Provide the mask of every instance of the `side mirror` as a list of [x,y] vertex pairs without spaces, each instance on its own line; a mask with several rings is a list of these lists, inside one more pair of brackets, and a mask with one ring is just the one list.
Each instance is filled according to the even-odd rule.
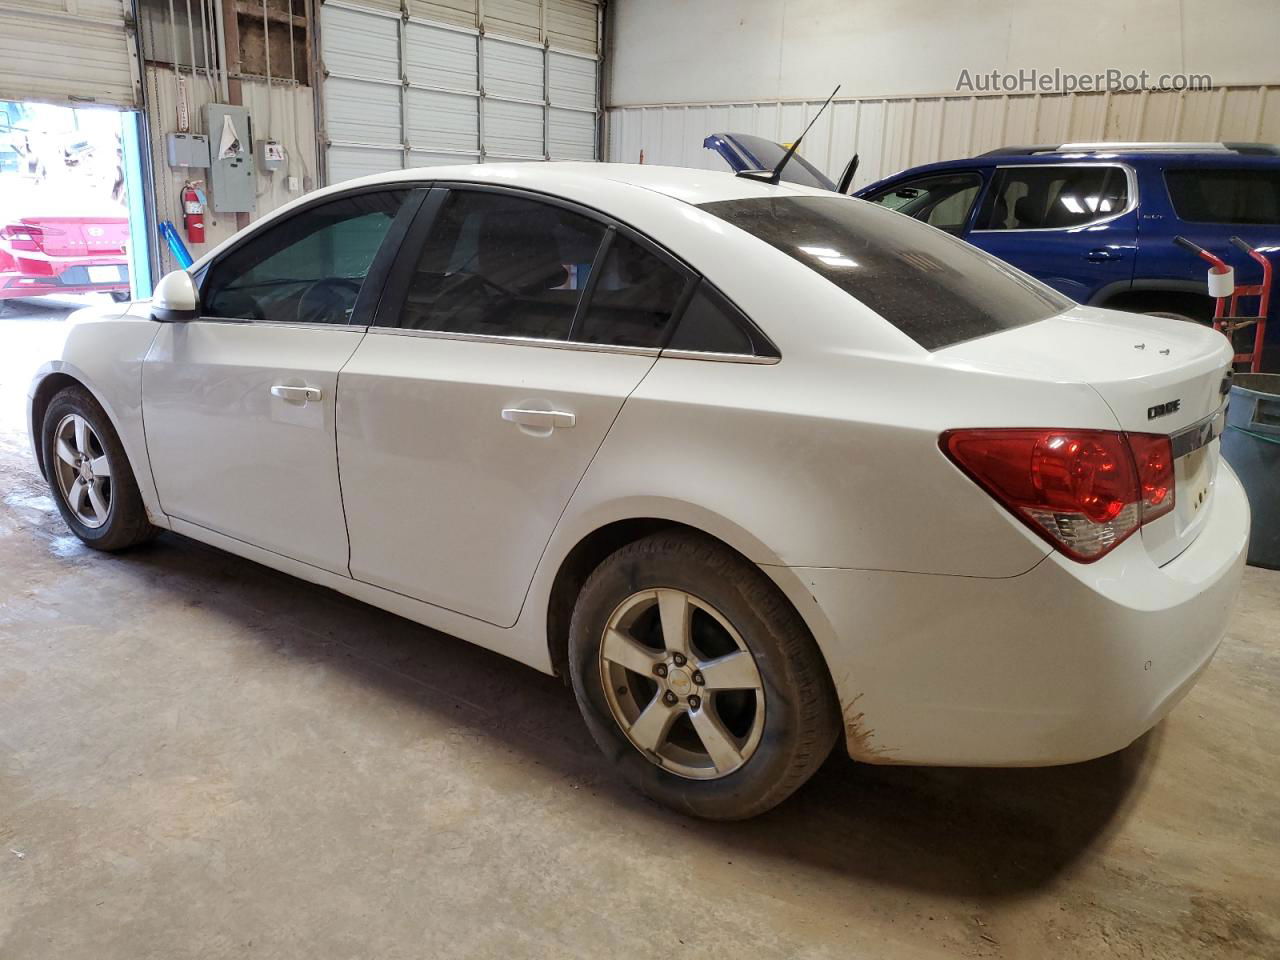
[[160,322],[186,322],[196,319],[199,315],[199,295],[191,275],[186,270],[175,270],[162,278],[153,291],[151,317]]

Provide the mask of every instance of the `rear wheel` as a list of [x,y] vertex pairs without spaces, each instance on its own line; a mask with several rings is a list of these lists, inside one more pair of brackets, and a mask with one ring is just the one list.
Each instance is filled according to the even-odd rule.
[[582,587],[570,626],[570,668],[575,694],[591,732],[605,754],[631,784],[654,799],[681,812],[714,819],[740,819],[761,813],[781,802],[809,778],[829,753],[839,731],[839,710],[825,664],[804,623],[779,590],[755,566],[715,540],[690,532],[659,533],[621,548],[602,563]]
[[150,523],[122,444],[98,402],[83,387],[67,387],[54,396],[44,415],[42,436],[45,472],[60,513],[72,532],[88,546],[105,551],[121,550],[147,540],[157,532]]

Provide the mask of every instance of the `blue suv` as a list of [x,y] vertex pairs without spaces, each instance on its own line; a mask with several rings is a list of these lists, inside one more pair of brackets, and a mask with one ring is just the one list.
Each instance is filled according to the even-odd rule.
[[[1213,302],[1206,293],[1206,263],[1173,243],[1180,234],[1234,265],[1238,284],[1259,283],[1260,268],[1229,242],[1233,235],[1273,256],[1280,252],[1280,148],[1262,144],[1212,143],[1081,143],[1002,148],[976,157],[914,167],[860,189],[854,195],[932,224],[1013,264],[1081,303],[1204,321],[1212,316]],[[716,134],[705,141],[736,169],[772,167],[783,150],[780,146],[749,135]],[[838,187],[807,163],[782,177],[833,190]],[[1280,322],[1269,323],[1268,342],[1280,340]]]

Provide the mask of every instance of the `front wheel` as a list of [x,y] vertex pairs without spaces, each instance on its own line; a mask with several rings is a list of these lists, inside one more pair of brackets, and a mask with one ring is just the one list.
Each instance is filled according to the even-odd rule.
[[803,621],[775,585],[751,563],[713,539],[691,532],[658,533],[617,550],[594,571],[577,599],[570,627],[570,672],[577,700],[593,737],[624,778],[648,796],[678,811],[712,819],[744,819],[773,808],[803,784],[827,757],[839,731],[839,709],[825,663]]
[[105,551],[121,550],[149,539],[157,531],[148,520],[138,487],[121,443],[103,409],[86,389],[72,385],[55,394],[44,415],[42,436],[45,473],[61,515],[74,534],[88,546]]

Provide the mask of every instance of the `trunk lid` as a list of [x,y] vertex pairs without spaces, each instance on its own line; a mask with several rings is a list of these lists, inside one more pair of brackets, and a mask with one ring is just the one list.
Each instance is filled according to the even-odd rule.
[[[1193,542],[1211,512],[1219,461],[1219,442],[1230,379],[1232,349],[1225,337],[1206,326],[1180,321],[1079,306],[1053,318],[947,348],[934,354],[938,360],[1016,375],[1087,383],[1105,400],[1115,416],[1119,428],[1132,433],[1159,434],[1173,437],[1175,477],[1174,510],[1141,528],[1144,545],[1157,564],[1167,563]],[[1068,423],[1042,426],[1075,426]]]
[[107,257],[124,255],[128,236],[128,220],[120,217],[29,216],[21,218],[13,225],[31,228],[27,235],[37,251],[52,257]]

